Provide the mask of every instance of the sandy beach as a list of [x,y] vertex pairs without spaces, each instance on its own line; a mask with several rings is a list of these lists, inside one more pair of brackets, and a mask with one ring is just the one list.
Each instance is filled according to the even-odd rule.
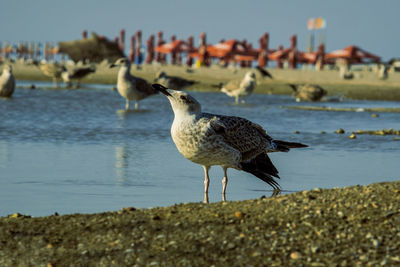
[[[274,94],[290,94],[293,92],[287,83],[301,84],[306,83],[312,83],[320,85],[328,91],[328,96],[334,96],[352,99],[379,100],[400,101],[400,73],[393,72],[389,74],[389,78],[385,80],[380,80],[376,72],[363,69],[354,72],[356,77],[351,80],[344,80],[339,77],[339,71],[335,70],[313,71],[315,70],[299,69],[296,70],[271,68],[267,70],[273,75],[274,79],[264,78],[254,69],[257,75],[257,86],[255,90],[256,93]],[[206,91],[218,91],[218,85],[233,79],[242,79],[247,71],[251,70],[247,68],[223,68],[217,65],[213,65],[208,68],[193,68],[188,72],[186,66],[181,66],[143,65],[141,69],[137,70],[134,65],[132,68],[132,74],[152,82],[155,78],[155,74],[160,70],[164,70],[170,75],[174,75],[197,81],[198,82],[187,90]],[[43,74],[37,66],[18,63],[14,63],[14,73],[17,80],[44,81],[51,81],[51,79]],[[108,64],[98,64],[96,73],[82,80],[82,83],[115,84],[118,70],[116,69],[110,69]]]

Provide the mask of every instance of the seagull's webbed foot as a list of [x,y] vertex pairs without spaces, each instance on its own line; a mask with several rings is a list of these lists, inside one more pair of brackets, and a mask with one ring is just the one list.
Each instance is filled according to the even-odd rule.
[[277,196],[281,193],[281,189],[279,188],[274,188],[273,193],[272,191],[271,197],[273,197]]

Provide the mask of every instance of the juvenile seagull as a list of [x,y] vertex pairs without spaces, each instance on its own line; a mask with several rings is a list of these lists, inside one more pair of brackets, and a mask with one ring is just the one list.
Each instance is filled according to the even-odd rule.
[[256,83],[256,77],[254,72],[250,71],[248,71],[243,80],[233,80],[224,85],[222,85],[221,91],[231,97],[235,97],[235,103],[237,104],[239,103],[239,99],[242,98],[242,103],[246,102],[245,101],[244,99],[252,93],[255,87]]
[[0,97],[11,97],[12,93],[13,94],[15,87],[15,79],[12,72],[12,66],[7,64],[7,65],[4,66],[2,75],[0,77]]
[[183,90],[188,87],[196,83],[196,81],[190,80],[185,79],[180,77],[167,75],[165,71],[159,71],[156,75],[154,82],[161,84],[166,87],[169,88],[173,88],[179,90]]
[[121,67],[118,73],[117,88],[120,95],[126,99],[126,110],[130,109],[129,108],[129,101],[134,100],[135,102],[135,109],[138,109],[138,101],[157,93],[157,91],[153,89],[151,85],[145,80],[134,76],[130,74],[130,70],[131,66],[130,61],[126,58],[120,58],[114,63],[110,65],[110,69],[117,66]]
[[80,80],[82,79],[91,73],[94,73],[96,70],[95,66],[89,66],[87,67],[78,67],[74,68],[70,73],[66,68],[62,73],[62,75],[61,75],[63,80],[67,85],[67,87],[71,87],[72,85],[72,80],[77,80],[76,88],[80,86]]
[[61,65],[57,63],[43,63],[39,65],[40,70],[47,76],[52,78],[54,87],[58,87],[57,83],[58,79],[60,79],[63,72],[67,70],[66,69],[64,65]]
[[297,85],[293,84],[289,84],[289,86],[294,90],[293,95],[296,99],[297,102],[304,101],[320,101],[322,97],[326,95],[327,91],[320,86],[319,85],[311,84],[301,84]]
[[222,192],[224,201],[228,179],[227,174],[227,168],[232,168],[251,173],[273,187],[275,191],[279,191],[279,184],[275,181],[273,177],[279,178],[278,171],[274,166],[267,154],[271,152],[287,152],[292,148],[296,148],[307,147],[307,145],[277,140],[272,139],[261,126],[246,119],[232,116],[226,116],[207,113],[202,113],[201,106],[197,100],[185,92],[168,89],[159,84],[153,84],[153,87],[164,94],[169,100],[175,115],[171,130],[171,136],[179,152],[186,158],[194,162],[203,166],[205,175],[204,185],[205,195],[207,196],[209,184],[209,170],[212,165],[220,165],[224,172],[224,176],[222,180]]

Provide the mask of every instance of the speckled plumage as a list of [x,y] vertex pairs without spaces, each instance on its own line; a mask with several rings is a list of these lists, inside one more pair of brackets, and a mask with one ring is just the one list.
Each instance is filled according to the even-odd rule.
[[219,115],[201,112],[201,105],[193,97],[182,91],[176,91],[168,89],[160,85],[152,85],[157,89],[167,96],[173,109],[175,117],[171,129],[172,138],[179,152],[186,158],[203,166],[205,171],[205,191],[207,194],[208,186],[208,169],[214,165],[219,165],[223,168],[225,176],[223,180],[223,193],[225,193],[227,178],[226,172],[227,168],[233,168],[251,173],[257,177],[271,185],[275,189],[279,188],[278,183],[274,180],[272,176],[279,177],[277,169],[274,167],[267,154],[270,152],[280,151],[287,152],[290,148],[301,147],[306,147],[306,145],[276,140],[272,139],[261,126],[246,119],[238,117]]

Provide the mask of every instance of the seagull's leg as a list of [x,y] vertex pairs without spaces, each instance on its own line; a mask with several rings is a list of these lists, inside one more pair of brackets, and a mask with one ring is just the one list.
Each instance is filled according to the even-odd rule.
[[235,99],[235,103],[238,104],[239,104],[239,96],[236,96]]
[[53,85],[56,89],[57,87],[58,89],[57,78],[53,77]]
[[241,101],[242,105],[243,104],[245,103],[245,99],[243,98]]
[[208,172],[210,168],[211,167],[207,166],[203,165],[204,172],[205,176],[204,183],[204,203],[209,203],[208,194],[209,180],[209,176]]
[[228,181],[227,172],[227,167],[222,167],[224,172],[224,176],[222,180],[222,195],[223,201],[226,201],[226,189]]
[[126,99],[126,103],[125,108],[127,110],[129,110],[129,101],[130,100]]
[[271,196],[272,197],[278,196],[281,192],[281,189],[279,188],[274,188],[273,192]]
[[135,101],[135,110],[138,110],[139,106],[139,105],[138,101]]

